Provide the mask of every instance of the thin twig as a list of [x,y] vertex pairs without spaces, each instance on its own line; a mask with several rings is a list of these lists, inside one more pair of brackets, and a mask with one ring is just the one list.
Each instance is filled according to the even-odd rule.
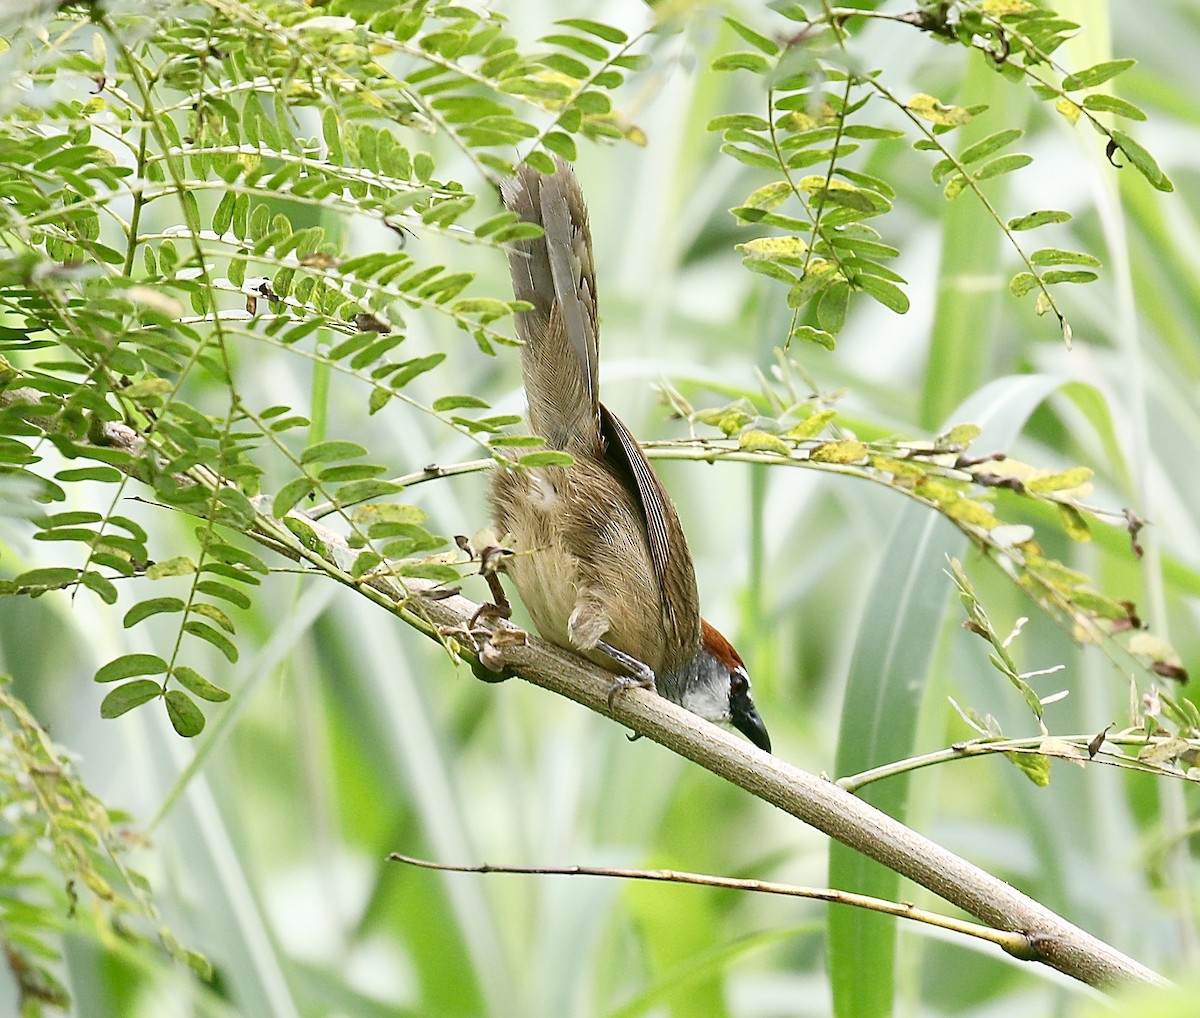
[[683,871],[659,869],[651,870],[609,867],[568,866],[564,867],[536,867],[487,864],[457,865],[425,860],[395,852],[388,856],[389,860],[428,869],[450,872],[489,874],[494,873],[537,875],[590,876],[679,883],[818,900],[857,907],[926,924],[983,940],[995,944],[1007,953],[1022,960],[1036,960],[1037,953],[1029,938],[1022,933],[1004,931],[922,909],[908,903],[898,903],[875,897],[829,888],[816,888],[765,881],[724,877]]

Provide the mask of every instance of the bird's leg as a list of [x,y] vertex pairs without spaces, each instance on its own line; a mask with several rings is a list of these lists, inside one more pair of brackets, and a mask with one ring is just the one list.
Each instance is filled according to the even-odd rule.
[[[489,545],[478,552],[480,564],[479,572],[487,583],[493,601],[480,605],[473,615],[469,623],[469,628],[474,628],[477,622],[482,619],[486,622],[511,618],[512,608],[503,588],[499,575],[504,569],[504,559],[513,554],[512,550],[499,545]],[[474,553],[466,538],[457,536],[456,541],[463,550],[473,557]]]
[[655,677],[654,673],[646,664],[601,640],[596,643],[595,649],[602,652],[628,673],[618,676],[613,682],[607,695],[607,700],[610,710],[614,705],[616,697],[625,690],[631,688],[643,688],[652,692],[656,692]]
[[[500,645],[517,642],[524,643],[525,632],[509,628],[497,628],[495,622],[511,618],[512,609],[498,575],[503,568],[503,559],[513,552],[498,545],[491,545],[479,551],[480,573],[488,584],[493,601],[479,606],[465,625],[443,627],[440,631],[442,635],[463,637],[473,648],[477,656],[471,667],[476,677],[488,682],[500,682],[510,677],[512,672],[503,662]],[[475,553],[467,537],[457,536],[455,541],[465,553],[474,558]]]
[[512,608],[504,590],[499,575],[494,571],[483,573],[491,594],[492,601],[481,604],[472,616],[470,624],[473,628],[480,619],[487,621],[498,619],[510,619],[512,614]]
[[602,652],[624,673],[615,679],[607,695],[607,700],[610,708],[614,705],[615,699],[622,691],[634,687],[655,691],[655,676],[651,668],[635,657],[617,648],[601,638],[611,628],[608,615],[599,599],[581,595],[568,621],[568,635],[573,645],[582,650]]

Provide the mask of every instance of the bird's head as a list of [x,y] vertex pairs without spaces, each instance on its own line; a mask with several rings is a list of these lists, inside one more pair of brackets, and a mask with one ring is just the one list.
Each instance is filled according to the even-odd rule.
[[686,668],[680,688],[680,705],[708,721],[730,724],[766,753],[771,751],[770,738],[750,695],[750,680],[744,663],[732,645],[709,623],[701,621],[701,649]]

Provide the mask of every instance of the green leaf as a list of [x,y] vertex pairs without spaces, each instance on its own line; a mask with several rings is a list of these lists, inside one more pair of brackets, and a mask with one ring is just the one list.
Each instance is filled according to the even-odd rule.
[[591,40],[567,34],[560,33],[544,36],[541,41],[545,43],[569,49],[595,62],[603,62],[608,58],[609,52],[607,48]]
[[965,166],[978,161],[992,154],[1021,137],[1023,133],[1020,129],[1006,129],[992,134],[964,149],[959,157],[959,162]]
[[182,628],[186,632],[211,644],[219,650],[231,664],[238,661],[238,652],[236,646],[225,636],[205,623],[195,620],[185,622]]
[[227,632],[234,633],[235,627],[232,621],[224,611],[215,605],[203,602],[196,602],[191,607],[191,612],[205,617],[211,620]]
[[814,343],[828,350],[835,350],[836,343],[834,337],[826,331],[807,325],[799,325],[791,333],[791,339]]
[[355,442],[330,440],[318,443],[305,449],[300,460],[301,464],[307,464],[332,460],[340,460],[353,458],[365,455],[367,451],[364,447]]
[[1087,283],[1095,281],[1099,277],[1096,273],[1085,270],[1050,270],[1042,274],[1042,281],[1047,285],[1062,283]]
[[753,30],[739,21],[727,16],[722,19],[745,41],[753,46],[761,52],[769,56],[776,56],[781,48],[772,40]]
[[1030,261],[1036,265],[1077,264],[1092,267],[1101,267],[1101,261],[1090,254],[1060,249],[1048,248],[1035,251],[1030,256]]
[[445,412],[458,409],[469,408],[478,408],[483,409],[490,408],[489,404],[481,398],[471,395],[452,395],[439,398],[433,402],[433,409],[437,412]]
[[571,466],[574,462],[574,458],[569,454],[563,452],[547,450],[523,455],[518,460],[519,466],[527,468],[555,466]]
[[253,571],[265,575],[269,574],[269,568],[263,560],[245,548],[241,548],[222,542],[211,542],[208,551],[211,556],[221,562],[226,563],[240,564]]
[[230,228],[232,221],[236,194],[232,191],[228,191],[222,197],[213,215],[212,225],[215,233],[219,236],[224,235]]
[[101,703],[100,714],[103,719],[112,719],[120,716],[132,709],[162,695],[163,691],[159,683],[149,679],[139,679],[117,686],[108,692]]
[[124,617],[123,624],[125,628],[130,628],[144,619],[160,613],[175,613],[183,611],[185,607],[185,602],[177,597],[160,597],[143,601],[131,607]]
[[721,145],[721,152],[742,163],[757,168],[778,172],[778,163],[775,157],[762,152],[753,151],[731,143]]
[[724,55],[714,60],[711,66],[711,70],[721,72],[740,70],[748,70],[756,74],[765,75],[770,69],[770,64],[766,57],[758,53],[746,52],[737,52]]
[[382,409],[391,399],[394,393],[388,388],[380,386],[375,386],[371,391],[368,402],[368,414],[373,415]]
[[1086,88],[1093,88],[1113,78],[1136,64],[1136,60],[1129,58],[1101,62],[1085,70],[1068,75],[1062,82],[1063,91],[1074,91]]
[[607,42],[614,44],[623,44],[628,40],[628,36],[619,29],[593,20],[577,18],[558,20],[555,24],[560,25],[593,35]]
[[315,487],[315,481],[307,476],[302,476],[292,480],[283,486],[276,495],[272,503],[272,515],[278,518],[283,518],[298,504],[312,493]]
[[813,413],[789,429],[788,436],[796,440],[804,440],[813,438],[825,429],[827,425],[835,419],[837,412],[831,409],[824,409]]
[[1064,530],[1071,539],[1081,542],[1088,542],[1093,538],[1087,521],[1079,510],[1067,503],[1059,503],[1057,507],[1061,524]]
[[976,181],[980,181],[993,178],[997,176],[1017,170],[1029,164],[1033,161],[1031,156],[1023,153],[1015,153],[996,158],[984,164],[973,176]]
[[846,282],[839,281],[832,284],[822,294],[817,305],[817,316],[820,327],[830,334],[836,334],[843,326],[848,306],[850,287]]
[[140,675],[166,674],[167,662],[157,655],[138,653],[124,655],[107,663],[96,672],[93,680],[99,683],[106,683]]
[[1070,213],[1056,210],[1042,210],[1009,220],[1007,225],[1010,230],[1017,231],[1030,230],[1044,225],[1068,222],[1072,218]]
[[392,389],[401,389],[411,381],[420,375],[438,366],[447,356],[443,353],[437,353],[407,361],[400,365],[399,369],[388,377],[388,383]]
[[1051,760],[1048,756],[1038,753],[1013,752],[1005,754],[1006,758],[1020,770],[1038,787],[1049,787],[1051,778],[1050,774]]
[[550,131],[542,141],[546,148],[568,162],[574,162],[577,157],[577,148],[573,139],[567,134],[561,131]]
[[748,114],[728,114],[711,119],[705,127],[710,132],[732,130],[769,132],[770,124],[762,118]]
[[863,274],[855,277],[854,282],[856,287],[867,293],[879,302],[897,314],[905,314],[909,310],[910,302],[905,292],[893,283],[877,276]]
[[338,487],[335,493],[335,498],[340,504],[345,505],[355,504],[376,497],[397,493],[403,490],[403,486],[387,480],[371,479],[362,481],[354,481]]
[[203,580],[196,584],[196,591],[211,597],[217,597],[229,602],[242,609],[248,609],[252,603],[250,598],[242,591],[216,580]]
[[68,567],[46,567],[28,571],[17,576],[13,582],[17,587],[33,587],[60,588],[78,581],[79,575],[79,570]]
[[1129,119],[1142,121],[1146,120],[1146,114],[1136,105],[1116,97],[1102,94],[1093,94],[1085,97],[1081,104],[1085,109],[1095,112],[1106,112]]
[[181,690],[168,690],[164,696],[165,706],[172,725],[177,733],[182,737],[189,738],[196,736],[203,730],[205,723],[204,715],[189,696]]
[[831,262],[820,259],[812,259],[802,278],[792,286],[787,298],[787,305],[794,309],[801,307],[815,295],[823,291],[841,278],[836,265]]
[[845,181],[834,179],[826,181],[825,177],[818,175],[811,175],[802,178],[799,184],[800,188],[812,194],[815,200],[822,200],[859,211],[868,213],[876,211],[883,199],[878,199],[869,192]]
[[865,140],[897,140],[905,137],[904,131],[884,128],[866,124],[850,124],[845,126],[842,133],[844,137]]
[[1123,132],[1114,129],[1111,135],[1111,143],[1121,150],[1151,185],[1161,192],[1172,192],[1174,188],[1173,184],[1147,150]]
[[538,62],[549,69],[576,81],[585,81],[589,76],[589,67],[581,61],[562,53],[548,53],[541,57]]
[[177,666],[173,673],[173,677],[188,690],[203,699],[213,702],[222,702],[230,699],[230,693],[214,684],[194,669],[186,666]]
[[1037,276],[1029,272],[1019,272],[1010,280],[1009,287],[1010,293],[1015,297],[1020,298],[1034,289],[1038,287],[1039,283]]
[[398,564],[394,570],[400,575],[427,579],[439,583],[457,583],[461,578],[459,572],[452,567],[434,562],[411,562]]
[[73,468],[57,471],[55,478],[65,483],[72,483],[80,481],[93,481],[109,483],[114,483],[120,480],[124,476],[113,467],[105,466],[96,466],[92,467]]

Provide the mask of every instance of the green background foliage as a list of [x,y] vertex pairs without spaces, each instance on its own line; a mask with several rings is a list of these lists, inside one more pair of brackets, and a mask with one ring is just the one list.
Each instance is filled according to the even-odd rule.
[[[671,1015],[1092,1014],[1091,993],[985,947],[855,911],[713,890],[574,878],[435,874],[384,861],[390,850],[452,862],[655,866],[842,887],[935,907],[929,896],[651,744],[519,681],[489,686],[359,590],[375,570],[487,592],[451,539],[487,526],[480,461],[547,462],[519,425],[522,403],[503,245],[526,229],[501,210],[494,186],[519,160],[575,159],[593,217],[602,319],[604,400],[654,447],[690,538],[706,611],[745,656],[779,756],[838,779],[975,738],[1026,742],[862,785],[862,795],[1150,966],[1183,973],[1197,965],[1192,769],[1200,717],[1178,681],[1197,657],[1197,291],[1194,264],[1198,21],[1187,3],[1059,3],[1057,14],[1010,1],[879,7],[880,18],[791,5],[494,4],[114,3],[17,5],[0,16],[0,569],[0,670],[14,677],[0,699],[0,935],[10,953],[0,1010],[105,1015]],[[349,551],[327,564],[298,510],[344,534]],[[1085,768],[1089,740],[1112,723],[1111,739]]]

